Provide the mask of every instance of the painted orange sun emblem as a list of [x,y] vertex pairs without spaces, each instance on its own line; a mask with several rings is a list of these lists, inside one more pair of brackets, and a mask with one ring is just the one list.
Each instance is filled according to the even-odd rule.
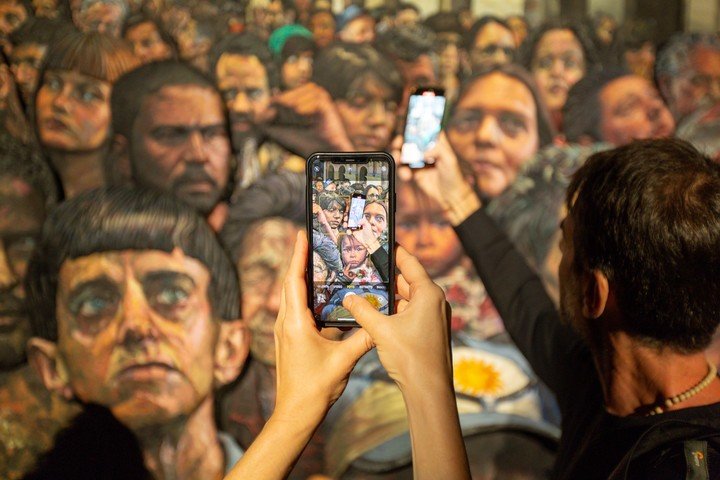
[[503,385],[498,370],[491,364],[480,359],[466,358],[456,360],[454,367],[454,378],[456,390],[462,393],[477,396],[498,394]]

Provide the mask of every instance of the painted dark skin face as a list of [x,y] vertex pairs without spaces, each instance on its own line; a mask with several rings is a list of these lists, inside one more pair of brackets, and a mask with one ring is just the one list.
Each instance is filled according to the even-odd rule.
[[18,0],[8,0],[10,1],[5,1],[0,4],[0,39],[4,40],[21,25],[27,19],[28,13],[23,4]]
[[0,176],[0,370],[12,369],[25,361],[25,346],[32,333],[23,301],[25,297],[23,284],[28,262],[33,251],[45,217],[45,208],[41,195],[22,179],[6,176]]
[[310,23],[309,28],[313,34],[313,38],[317,46],[321,48],[327,47],[335,39],[335,28],[336,22],[331,12],[327,11],[323,11],[314,14],[310,19]]
[[45,73],[37,94],[35,107],[38,130],[41,144],[48,148],[69,152],[84,152],[96,150],[104,144],[108,137],[110,122],[110,109],[109,102],[111,90],[111,84],[80,73],[61,70],[50,70]]
[[79,399],[108,407],[121,422],[133,430],[149,426],[168,424],[191,414],[212,394],[216,365],[215,348],[219,336],[220,322],[215,320],[208,294],[211,277],[205,265],[176,248],[171,253],[155,250],[131,250],[97,253],[65,261],[60,268],[56,312],[58,324],[57,361],[64,373],[68,389]]
[[495,22],[488,22],[477,34],[473,45],[470,51],[470,57],[472,69],[474,72],[494,64],[504,64],[512,61],[516,48],[513,33],[502,25]]
[[432,278],[443,274],[459,263],[463,252],[462,247],[451,225],[444,217],[443,210],[439,205],[409,186],[404,186],[398,190],[398,206],[396,221],[396,229],[397,241],[413,255],[417,257],[420,262],[427,270]]
[[35,43],[25,43],[15,47],[11,53],[10,58],[10,67],[16,83],[19,88],[25,102],[29,104],[37,86],[39,70],[46,53],[47,46]]
[[346,132],[355,149],[362,151],[380,151],[386,149],[389,143],[395,124],[398,107],[397,101],[392,98],[392,93],[389,87],[373,76],[365,76],[356,80],[349,90],[346,99],[336,99],[336,105]]
[[146,98],[133,127],[130,154],[134,179],[140,183],[172,193],[185,201],[201,213],[207,216],[220,201],[229,181],[230,165],[230,147],[222,101],[217,92],[212,89],[194,85],[163,86],[158,93]]
[[164,42],[154,23],[150,22],[144,22],[130,28],[125,32],[124,39],[131,44],[133,51],[136,56],[143,64],[170,58],[172,54],[170,46]]
[[275,366],[275,352],[274,325],[279,311],[281,294],[284,278],[290,263],[295,239],[299,228],[288,220],[273,218],[257,222],[247,233],[241,255],[238,261],[238,267],[242,297],[242,316],[247,322],[252,335],[250,348],[253,358],[269,366]]

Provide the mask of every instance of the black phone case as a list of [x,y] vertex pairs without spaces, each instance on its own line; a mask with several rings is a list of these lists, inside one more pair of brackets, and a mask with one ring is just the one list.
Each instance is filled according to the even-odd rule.
[[307,304],[312,313],[318,328],[333,327],[360,327],[358,323],[353,321],[331,322],[324,322],[314,313],[313,294],[314,290],[312,260],[312,237],[313,233],[312,196],[312,183],[314,179],[311,169],[313,160],[341,162],[350,165],[359,165],[372,159],[386,159],[388,167],[388,253],[389,261],[388,310],[392,315],[395,311],[395,279],[396,275],[395,256],[395,219],[396,205],[395,182],[395,163],[392,157],[385,152],[346,152],[332,153],[318,152],[310,155],[306,160],[306,189],[305,193],[306,211],[306,231],[309,244],[308,257],[306,265]]

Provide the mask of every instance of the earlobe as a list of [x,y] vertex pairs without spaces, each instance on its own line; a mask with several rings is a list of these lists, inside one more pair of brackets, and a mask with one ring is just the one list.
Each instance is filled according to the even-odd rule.
[[58,351],[56,343],[37,337],[33,337],[28,341],[27,348],[29,362],[38,374],[46,388],[50,391],[69,401],[73,398],[73,393],[69,383],[69,378],[67,369]]
[[593,270],[586,273],[584,277],[583,300],[583,317],[591,319],[596,319],[604,314],[609,295],[609,283],[607,277],[599,270]]
[[243,320],[233,320],[231,321],[221,321],[219,334],[215,352],[214,371],[214,382],[216,388],[227,384],[235,380],[241,371],[249,354],[250,342],[250,335],[247,326]]

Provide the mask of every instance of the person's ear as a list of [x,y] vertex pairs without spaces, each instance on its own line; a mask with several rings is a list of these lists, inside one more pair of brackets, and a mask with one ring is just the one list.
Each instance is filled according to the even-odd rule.
[[109,185],[120,185],[132,183],[132,169],[130,161],[130,147],[128,139],[123,135],[115,134],[112,140],[110,153],[107,157],[106,174],[106,180]]
[[604,273],[596,269],[585,273],[583,276],[583,298],[582,313],[585,318],[592,319],[596,319],[603,315],[606,308],[610,292],[608,280]]
[[220,329],[217,343],[215,351],[214,366],[214,381],[216,389],[235,380],[241,371],[249,354],[250,344],[250,334],[246,324],[243,320],[220,321]]
[[69,381],[69,377],[67,369],[61,355],[59,355],[57,344],[51,341],[37,337],[33,337],[28,341],[27,348],[28,360],[38,374],[46,388],[50,391],[69,401],[73,398],[73,393]]

